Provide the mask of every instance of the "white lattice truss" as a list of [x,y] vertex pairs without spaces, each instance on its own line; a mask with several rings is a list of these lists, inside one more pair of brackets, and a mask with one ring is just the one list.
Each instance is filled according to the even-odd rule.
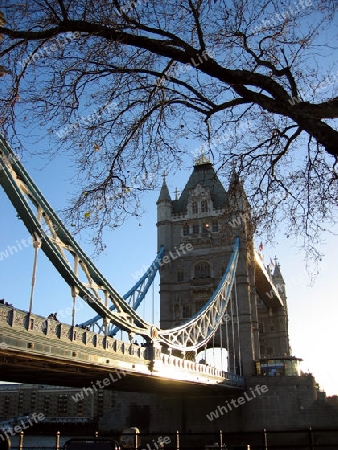
[[159,340],[171,348],[183,351],[196,351],[207,344],[210,339],[214,336],[224,317],[229,301],[233,284],[234,283],[239,251],[239,238],[236,238],[232,255],[222,279],[213,295],[203,309],[201,310],[187,322],[175,328],[167,330],[160,331],[159,336]]

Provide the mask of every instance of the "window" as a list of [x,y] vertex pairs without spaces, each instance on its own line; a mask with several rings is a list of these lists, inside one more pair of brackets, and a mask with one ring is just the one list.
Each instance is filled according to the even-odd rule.
[[201,212],[207,212],[208,210],[208,205],[206,200],[202,200],[204,201],[201,201]]
[[193,214],[197,214],[198,212],[198,207],[197,202],[193,201],[195,202],[192,202],[192,212]]
[[179,282],[183,282],[184,280],[184,272],[181,268],[179,271],[178,269],[177,276],[177,281]]
[[207,236],[209,231],[209,225],[207,222],[205,225],[204,223],[202,230],[202,234],[203,236]]
[[64,394],[65,395],[58,395],[57,402],[57,412],[60,413],[66,413],[67,411],[68,395]]
[[79,402],[78,400],[77,407],[77,416],[81,416],[79,417],[83,416],[83,402],[81,399]]
[[199,224],[193,224],[193,234],[198,234],[199,232]]
[[97,412],[99,417],[101,417],[103,416],[104,408],[104,399],[103,392],[101,391],[98,392],[97,405]]
[[36,392],[32,392],[31,395],[31,409],[35,409],[36,403],[36,399],[37,395]]
[[219,221],[213,221],[212,224],[212,232],[217,232],[219,231],[218,222]]
[[18,410],[20,414],[23,410],[23,393],[21,392],[20,391],[19,395]]
[[195,266],[195,274],[194,278],[196,279],[205,278],[210,278],[210,267],[209,263],[205,262],[200,262],[202,263],[197,263]]
[[189,224],[186,223],[183,228],[183,235],[185,236],[189,235]]
[[3,415],[7,417],[9,414],[10,399],[9,396],[5,396],[5,399],[3,405]]
[[206,304],[206,300],[198,300],[196,303],[196,309],[195,307],[196,312],[200,311],[205,305]]
[[190,318],[191,316],[191,310],[189,305],[183,305],[182,312],[183,319],[184,318]]
[[46,395],[45,399],[44,400],[44,413],[48,415],[50,411],[50,399],[49,395]]

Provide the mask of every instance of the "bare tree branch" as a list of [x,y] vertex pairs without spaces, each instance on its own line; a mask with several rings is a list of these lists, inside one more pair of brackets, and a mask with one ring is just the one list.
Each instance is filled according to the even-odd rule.
[[245,180],[250,200],[255,206],[256,230],[272,236],[282,216],[289,236],[303,233],[308,253],[315,255],[316,234],[326,227],[324,223],[335,221],[334,208],[337,203],[338,113],[338,73],[334,66],[337,42],[333,25],[335,10],[334,0],[295,7],[290,3],[233,0],[212,2],[200,0],[158,2],[154,0],[115,1],[98,0],[93,8],[92,0],[31,0],[23,6],[8,0],[2,10],[7,22],[0,24],[0,55],[3,61],[0,98],[1,126],[8,139],[23,146],[16,128],[27,126],[28,137],[32,124],[51,139],[53,152],[68,150],[78,163],[79,190],[70,209],[75,228],[92,227],[96,232],[94,242],[100,246],[103,229],[121,224],[128,214],[137,216],[140,206],[140,193],[155,186],[164,166],[173,169],[198,155],[199,148],[191,149],[191,141],[199,141],[209,152],[220,174],[227,175],[234,163]]

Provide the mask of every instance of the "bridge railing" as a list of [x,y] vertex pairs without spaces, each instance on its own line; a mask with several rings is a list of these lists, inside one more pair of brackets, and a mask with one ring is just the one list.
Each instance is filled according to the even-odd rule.
[[175,356],[161,353],[161,360],[163,364],[168,365],[186,370],[197,372],[215,377],[218,377],[224,379],[224,381],[240,387],[244,386],[244,377],[228,372],[222,370],[215,367],[189,360],[185,360]]
[[[34,342],[39,341],[39,337],[46,337],[57,340],[59,342],[70,343],[106,351],[125,356],[132,356],[143,362],[153,361],[158,364],[175,369],[194,372],[203,375],[218,378],[217,382],[238,387],[244,387],[244,378],[238,375],[223,371],[219,369],[205,364],[201,364],[190,360],[185,360],[179,357],[162,353],[159,348],[147,344],[143,346],[118,340],[110,336],[104,336],[86,329],[65,324],[51,318],[47,318],[21,310],[15,308],[11,305],[6,305],[0,304],[0,323],[5,322],[12,328],[32,332],[32,340],[27,342],[27,348],[34,349]],[[76,347],[74,347],[73,356],[76,356]],[[0,337],[0,346],[3,344]]]
[[34,332],[34,337],[43,336],[47,336],[50,338],[56,338],[61,341],[71,342],[89,347],[98,348],[104,350],[108,350],[125,355],[131,355],[139,358],[145,361],[147,354],[147,349],[138,345],[121,341],[108,336],[103,336],[88,330],[62,323],[54,319],[45,318],[42,316],[31,314],[25,311],[19,310],[11,306],[0,305],[0,321],[4,321],[13,328],[22,328],[28,331]]

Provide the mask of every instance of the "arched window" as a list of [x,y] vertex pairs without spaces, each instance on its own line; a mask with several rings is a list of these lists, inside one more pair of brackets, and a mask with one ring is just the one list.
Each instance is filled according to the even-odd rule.
[[197,223],[193,224],[192,229],[193,234],[198,234],[199,232],[199,225],[200,224]]
[[212,224],[212,231],[214,232],[218,232],[219,230],[218,221],[213,221]]
[[197,279],[206,278],[210,278],[210,264],[206,262],[199,262],[201,263],[197,263],[194,268],[194,278]]
[[198,212],[198,205],[196,201],[192,202],[192,212],[193,214],[197,214]]
[[196,304],[195,311],[196,312],[200,311],[204,306],[205,305],[207,300],[205,300],[207,299],[203,300],[199,299],[201,300],[197,300]]
[[208,204],[206,200],[202,200],[201,203],[201,212],[207,212],[208,210]]
[[191,309],[190,305],[183,305],[182,312],[182,318],[190,318],[192,314],[191,313]]

